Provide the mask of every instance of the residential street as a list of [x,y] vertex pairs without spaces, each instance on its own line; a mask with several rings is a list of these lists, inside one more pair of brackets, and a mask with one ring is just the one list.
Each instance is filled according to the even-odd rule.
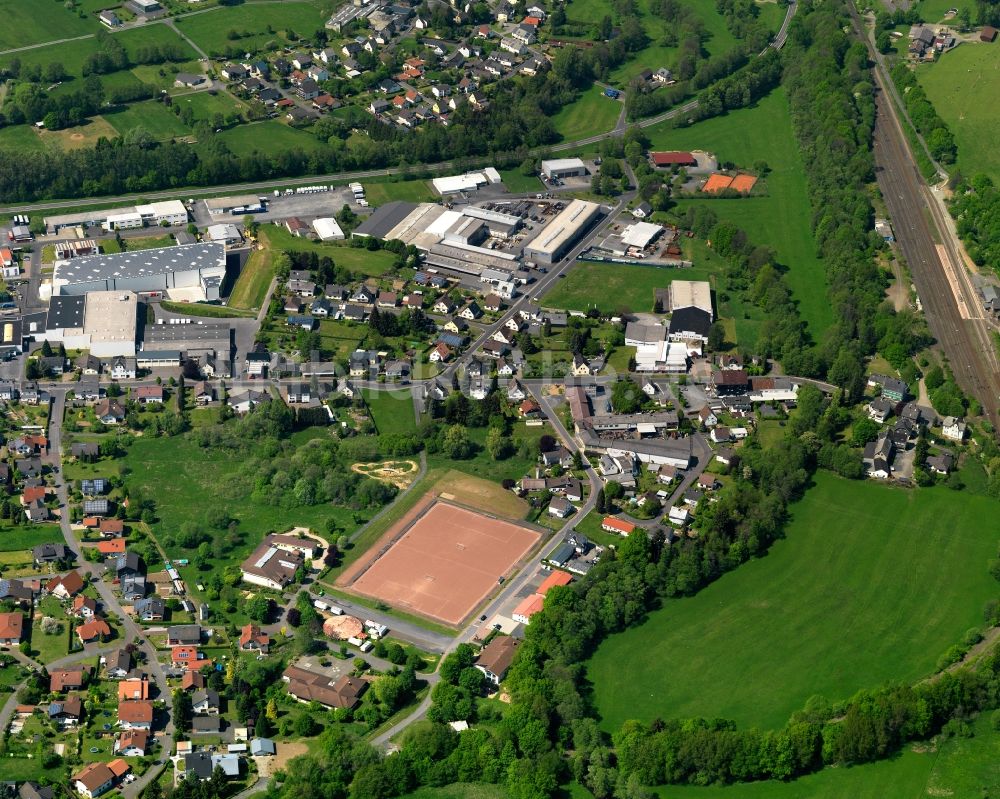
[[[49,429],[49,450],[43,459],[57,470],[56,489],[61,511],[60,527],[67,546],[78,555],[77,570],[83,575],[87,575],[99,594],[107,615],[117,616],[123,625],[125,636],[115,646],[101,651],[109,651],[130,642],[138,644],[146,659],[145,668],[167,706],[167,720],[164,728],[156,730],[155,734],[161,746],[161,759],[173,751],[173,722],[169,717],[171,692],[164,672],[157,659],[156,652],[141,629],[124,610],[108,584],[103,581],[103,568],[82,558],[79,543],[71,528],[69,516],[68,489],[60,469],[62,450],[62,422],[65,409],[66,390],[54,389],[52,395]],[[152,768],[141,778],[121,788],[125,797],[135,797],[159,772],[159,768]],[[98,650],[86,650],[80,657],[89,657],[96,654]]]

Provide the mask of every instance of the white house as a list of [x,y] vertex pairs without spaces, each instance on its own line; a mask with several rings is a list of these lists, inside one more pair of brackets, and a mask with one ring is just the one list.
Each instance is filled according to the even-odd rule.
[[942,435],[951,440],[960,442],[963,441],[967,430],[967,425],[962,419],[957,417],[947,416],[942,420]]

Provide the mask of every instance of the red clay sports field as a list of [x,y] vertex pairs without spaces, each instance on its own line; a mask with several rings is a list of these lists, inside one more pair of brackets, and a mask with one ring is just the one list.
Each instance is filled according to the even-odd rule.
[[[392,542],[376,550],[381,553],[360,570],[360,574],[350,586],[350,590],[385,602],[395,608],[429,617],[451,625],[459,625],[497,586],[500,579],[539,542],[540,534],[534,530],[432,498],[430,502],[422,502],[396,524],[383,539]],[[350,581],[346,573],[338,583]]]

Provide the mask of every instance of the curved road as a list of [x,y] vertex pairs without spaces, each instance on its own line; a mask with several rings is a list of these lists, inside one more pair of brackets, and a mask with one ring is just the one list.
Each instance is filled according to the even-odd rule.
[[[36,211],[66,208],[83,208],[100,205],[128,204],[139,200],[150,201],[176,198],[179,194],[185,197],[219,196],[229,193],[265,191],[277,187],[309,185],[317,182],[342,183],[368,178],[392,176],[399,173],[400,167],[318,175],[207,187],[163,190],[149,193],[120,195],[115,197],[81,198],[34,203],[26,205],[0,206],[0,214],[29,214]],[[597,143],[611,136],[622,136],[627,128],[624,122],[624,116],[620,116],[612,130],[601,134],[537,149],[533,153],[556,152]],[[638,121],[634,124],[641,128],[649,127],[690,112],[699,106],[696,99],[661,114]],[[768,47],[780,50],[786,41],[788,28],[797,10],[797,0],[791,0],[787,7],[785,17],[777,34]],[[455,160],[425,165],[428,170],[435,172],[447,172],[455,166]],[[467,159],[460,159],[464,168]]]

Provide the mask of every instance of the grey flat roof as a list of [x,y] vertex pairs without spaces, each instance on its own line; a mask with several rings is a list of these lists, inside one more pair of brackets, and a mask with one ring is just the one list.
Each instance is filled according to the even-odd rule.
[[383,238],[417,208],[417,204],[403,201],[394,201],[379,207],[354,231],[354,235],[365,235],[377,238]]
[[51,298],[46,324],[46,329],[71,328],[83,328],[84,320],[85,295],[67,296],[58,295]]
[[150,343],[162,343],[188,341],[202,341],[220,339],[229,339],[231,331],[230,323],[212,323],[203,324],[163,325],[152,325],[147,327],[145,331],[145,342]]
[[214,242],[111,254],[80,257],[59,264],[56,269],[56,279],[64,280],[71,284],[118,278],[134,278],[180,271],[213,268],[225,265],[225,248],[223,244]]

